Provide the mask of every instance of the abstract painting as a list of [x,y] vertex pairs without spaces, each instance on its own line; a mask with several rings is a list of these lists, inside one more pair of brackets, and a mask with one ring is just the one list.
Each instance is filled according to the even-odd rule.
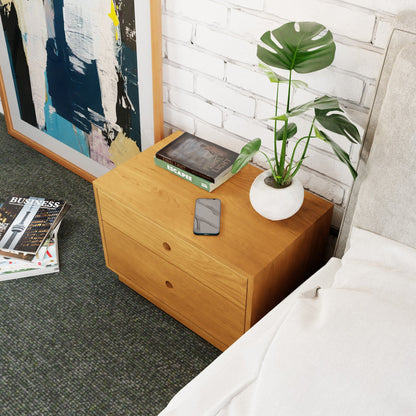
[[[96,177],[138,153],[154,141],[153,137],[143,137],[143,132],[149,132],[149,117],[153,120],[149,107],[153,110],[153,90],[148,90],[152,82],[152,58],[149,54],[152,32],[150,21],[150,5],[142,6],[151,1],[111,0],[0,0],[1,32],[1,70],[3,75],[5,92],[13,123],[22,125],[22,134],[44,145],[54,153]],[[137,39],[148,44],[138,49]],[[142,31],[139,37],[136,29],[139,25]],[[138,57],[138,51],[145,51]]]

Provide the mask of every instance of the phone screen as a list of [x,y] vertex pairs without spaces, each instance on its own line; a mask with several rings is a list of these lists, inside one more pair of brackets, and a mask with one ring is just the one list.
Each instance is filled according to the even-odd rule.
[[217,199],[202,198],[198,198],[195,203],[194,226],[193,230],[195,234],[200,235],[218,235],[220,231],[220,222],[221,204],[221,200]]

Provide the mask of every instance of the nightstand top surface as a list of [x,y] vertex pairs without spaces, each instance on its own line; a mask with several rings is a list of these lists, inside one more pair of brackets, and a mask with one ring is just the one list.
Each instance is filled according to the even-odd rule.
[[[142,216],[163,228],[197,247],[203,252],[218,258],[233,268],[237,268],[243,273],[256,274],[280,254],[314,224],[332,210],[332,204],[306,191],[303,205],[299,212],[289,219],[281,221],[271,221],[262,217],[252,209],[249,199],[249,190],[252,182],[261,170],[253,166],[249,165],[211,193],[207,192],[163,169],[156,166],[153,159],[156,152],[180,134],[180,132],[172,135],[94,181],[94,186],[115,200],[122,201],[131,213],[133,222],[136,215]],[[222,200],[221,229],[219,236],[197,236],[193,234],[193,224],[194,206],[196,198],[218,198]]]

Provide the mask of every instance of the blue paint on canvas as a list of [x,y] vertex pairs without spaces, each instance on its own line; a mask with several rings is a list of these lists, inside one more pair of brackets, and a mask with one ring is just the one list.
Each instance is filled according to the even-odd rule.
[[[45,118],[45,131],[51,136],[57,139],[63,143],[80,152],[84,155],[90,157],[88,138],[85,133],[56,112],[51,100],[49,93],[48,92],[44,110]],[[45,78],[47,89],[48,91],[48,82]]]
[[[39,78],[39,68],[34,59],[27,60],[28,41],[38,34],[28,6],[34,3],[12,0],[10,10],[0,5],[0,16],[5,35],[21,118],[61,142],[106,166],[113,164],[109,151],[117,134],[122,131],[141,148],[141,141],[135,21],[134,1],[126,0],[113,0],[119,22],[119,26],[113,26],[120,36],[114,36],[113,43],[106,37],[107,52],[114,53],[114,72],[102,64],[101,48],[93,49],[88,59],[82,48],[84,37],[89,41],[96,35],[91,32],[91,7],[85,0],[79,0],[79,9],[70,9],[64,0],[43,0],[47,39],[41,38],[46,42],[36,44],[46,50],[46,68],[42,66],[40,73],[44,71],[46,91],[36,83]],[[22,18],[22,22],[30,22],[29,26],[22,25],[22,32],[14,4],[19,2],[19,14]],[[96,15],[105,19],[105,9],[110,6],[106,2]],[[72,18],[79,15],[79,25],[72,27],[68,17]],[[37,87],[35,96],[31,93],[33,85]],[[105,26],[105,35],[109,36],[109,27]],[[89,24],[85,33],[83,24]],[[83,19],[85,11],[88,18]],[[105,119],[106,114],[112,119]]]
[[122,75],[125,81],[125,89],[131,103],[130,114],[130,125],[125,126],[127,135],[132,139],[140,146],[140,129],[139,92],[137,72],[137,54],[136,50],[129,47],[124,43],[122,42],[119,56],[118,58]]
[[0,5],[0,14],[9,56],[10,64],[13,77],[19,109],[22,120],[36,127],[37,125],[35,110],[32,94],[29,69],[26,58],[22,34],[19,25],[19,21],[15,7],[12,2],[9,9],[6,5]]
[[96,61],[85,62],[76,57],[68,46],[65,36],[65,31],[63,11],[63,0],[55,0],[53,4],[54,8],[54,25],[55,39],[49,38],[46,45],[47,55],[47,77],[49,88],[49,93],[54,107],[59,115],[86,133],[90,132],[92,123],[102,128],[104,125],[104,112],[101,100],[101,93]]

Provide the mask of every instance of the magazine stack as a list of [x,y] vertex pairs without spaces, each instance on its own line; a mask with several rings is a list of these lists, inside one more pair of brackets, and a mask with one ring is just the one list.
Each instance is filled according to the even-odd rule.
[[231,170],[234,162],[238,156],[237,153],[211,142],[207,141],[189,133],[184,133],[156,153],[154,158],[155,164],[209,192],[212,191],[222,184],[232,176]]
[[57,272],[59,271],[58,243],[58,232],[62,219],[68,210],[70,206],[66,201],[34,197],[24,197],[12,194],[0,207],[0,281]]

